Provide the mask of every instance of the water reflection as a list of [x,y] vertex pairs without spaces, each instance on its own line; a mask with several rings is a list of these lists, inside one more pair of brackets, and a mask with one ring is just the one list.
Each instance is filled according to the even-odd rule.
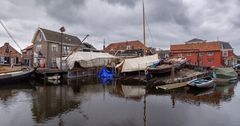
[[66,85],[62,85],[64,86],[47,86],[49,87],[43,86],[36,86],[36,91],[32,94],[33,98],[33,106],[32,111],[35,121],[38,123],[42,122],[49,118],[59,116],[61,116],[61,114],[66,113],[78,107],[80,103],[81,95],[79,94],[74,94],[73,89],[70,87]]
[[0,88],[0,101],[5,102],[6,102],[13,97],[16,96],[17,92],[17,90],[24,89],[32,89],[33,87],[27,83],[16,83],[18,84],[5,85],[1,85]]
[[213,88],[207,89],[203,89],[191,88],[187,87],[180,89],[168,91],[164,91],[162,90],[155,92],[157,91],[147,91],[152,95],[162,95],[166,96],[169,95],[172,101],[172,106],[174,109],[176,100],[190,104],[193,104],[199,106],[202,104],[207,104],[213,106],[220,106],[220,103],[223,101],[231,101],[231,99],[234,95],[234,87],[237,85],[231,85],[227,86],[221,86]]
[[[124,83],[118,80],[113,81],[107,85],[102,85],[99,79],[95,78],[80,78],[74,79],[66,80],[59,85],[47,84],[44,85],[42,82],[34,82],[35,86],[19,84],[18,86],[2,87],[0,89],[0,125],[36,125],[40,124],[49,125],[85,125],[89,126],[96,125],[104,125],[108,126],[115,125],[200,125],[201,121],[197,121],[193,122],[185,120],[184,116],[196,120],[198,117],[196,113],[207,113],[206,118],[212,114],[210,113],[220,114],[221,123],[225,124],[229,124],[229,118],[222,119],[221,116],[225,117],[226,111],[225,103],[235,110],[239,110],[237,106],[239,102],[233,99],[239,99],[240,96],[236,95],[236,91],[239,93],[240,88],[235,85],[223,86],[210,89],[199,90],[199,89],[184,88],[176,90],[167,91],[159,90],[146,90],[146,86],[136,83]],[[9,106],[13,104],[24,111],[29,110],[29,112],[25,112],[26,117],[25,122],[19,120],[12,115],[18,114],[15,109],[6,111],[5,106]],[[235,111],[228,115],[233,126],[234,125],[240,123],[240,121],[236,120],[236,114],[240,112]],[[21,99],[27,98],[31,97],[29,101],[22,104]],[[217,125],[218,123],[211,120],[205,120],[213,125]],[[3,119],[4,115],[9,112],[8,120]],[[170,119],[174,117],[177,118],[174,122]],[[208,117],[210,118],[219,119],[216,117]],[[217,108],[220,111],[213,111]],[[22,92],[27,95],[21,95]],[[16,120],[12,122],[9,120]]]
[[120,84],[116,84],[115,86],[114,84],[113,91],[112,89],[109,93],[115,96],[128,99],[130,100],[139,101],[143,98],[142,97],[146,95],[146,91],[145,87],[147,86],[143,85],[130,85]]

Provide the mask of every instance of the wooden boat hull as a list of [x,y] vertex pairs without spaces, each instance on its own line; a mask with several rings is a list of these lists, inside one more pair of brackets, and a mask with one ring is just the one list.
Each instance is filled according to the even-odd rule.
[[147,69],[148,73],[153,75],[164,74],[170,74],[173,68],[172,68],[173,66],[175,71],[179,71],[180,69],[185,68],[183,67],[187,64],[186,63],[185,61],[181,61],[177,63],[171,64],[172,63],[168,63],[162,64],[158,66],[155,68],[149,68]]
[[15,82],[15,83],[19,81],[22,81],[28,79],[34,72],[34,70],[30,70],[28,71],[22,71],[9,73],[5,74],[1,74],[0,77],[0,85],[7,84],[12,83],[10,82]]
[[172,69],[173,68],[160,69],[154,68],[156,69],[153,68],[151,68],[147,70],[149,74],[170,74]]

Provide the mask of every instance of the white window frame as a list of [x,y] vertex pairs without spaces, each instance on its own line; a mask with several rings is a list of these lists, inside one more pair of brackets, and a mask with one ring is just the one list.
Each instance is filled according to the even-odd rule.
[[228,57],[228,52],[229,51],[225,50],[223,52],[223,57]]
[[207,52],[208,56],[213,56],[214,54],[214,52],[208,52],[208,54]]
[[53,57],[51,59],[51,65],[52,67],[56,67],[57,64],[56,59],[57,58]]
[[58,44],[51,44],[51,51],[54,52],[58,52]]
[[36,51],[39,52],[41,50],[42,46],[41,44],[37,44],[36,47]]
[[70,52],[70,47],[68,46],[63,46],[63,53],[64,55],[68,55]]
[[4,64],[5,60],[5,57],[0,57],[0,64]]
[[127,45],[126,49],[129,50],[133,49],[132,48],[132,46],[131,45]]

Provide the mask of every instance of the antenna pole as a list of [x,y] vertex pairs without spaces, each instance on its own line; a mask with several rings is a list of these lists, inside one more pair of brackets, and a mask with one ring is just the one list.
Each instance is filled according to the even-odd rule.
[[103,52],[105,49],[105,40],[104,38],[103,45]]

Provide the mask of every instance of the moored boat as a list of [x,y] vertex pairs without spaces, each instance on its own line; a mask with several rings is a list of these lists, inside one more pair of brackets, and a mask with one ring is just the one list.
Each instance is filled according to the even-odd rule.
[[8,73],[0,74],[0,81],[1,85],[4,84],[6,84],[10,82],[15,82],[25,80],[29,78],[34,72],[34,69],[30,70],[26,70],[28,71],[21,70],[23,71],[10,72]]
[[213,75],[215,80],[216,85],[222,86],[232,84],[236,84],[238,81],[238,75],[234,69],[232,68],[216,68],[214,71]]
[[192,87],[205,88],[210,88],[215,86],[214,79],[210,77],[203,77],[205,78],[200,78],[194,79],[188,82],[187,84]]
[[158,74],[171,73],[171,72],[173,65],[167,64],[163,64],[155,67],[148,67],[147,70],[149,74]]
[[233,68],[237,73],[239,78],[240,76],[240,64],[238,64],[234,66]]
[[117,68],[119,72],[124,73],[130,73],[142,71],[146,70],[146,68],[158,62],[159,61],[158,56],[157,54],[153,55],[152,55],[140,57],[127,59],[123,59],[125,60],[123,61],[116,66],[116,70]]
[[173,67],[175,71],[179,70],[184,67],[184,64],[185,66],[187,60],[185,59],[187,58],[173,58],[165,61],[161,61],[155,65],[153,65],[147,68],[148,73],[153,75],[164,74],[170,74],[173,69]]

